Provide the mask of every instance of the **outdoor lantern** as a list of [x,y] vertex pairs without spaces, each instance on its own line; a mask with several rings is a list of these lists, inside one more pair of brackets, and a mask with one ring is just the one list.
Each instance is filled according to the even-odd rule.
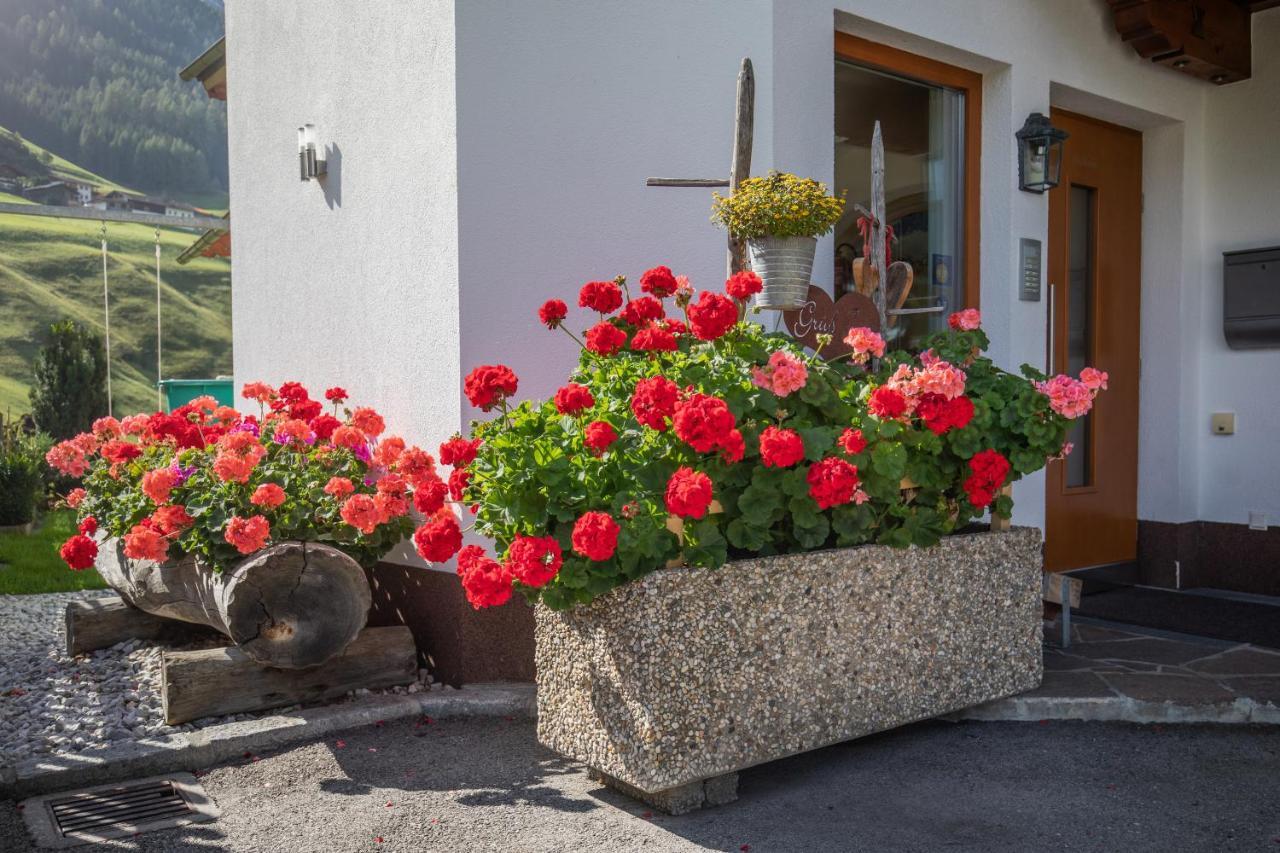
[[317,156],[315,125],[309,123],[298,128],[300,179],[305,182],[326,174],[327,168],[326,160]]
[[1017,133],[1019,161],[1019,188],[1024,191],[1042,193],[1057,186],[1060,178],[1063,142],[1068,136],[1067,132],[1052,126],[1049,119],[1038,111],[1028,116],[1023,126]]

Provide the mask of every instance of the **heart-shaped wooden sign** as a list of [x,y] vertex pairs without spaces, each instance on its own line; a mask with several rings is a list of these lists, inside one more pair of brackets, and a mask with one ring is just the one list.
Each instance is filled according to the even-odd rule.
[[788,333],[807,347],[814,350],[818,347],[817,336],[824,333],[832,337],[831,343],[822,349],[822,356],[828,359],[847,354],[850,350],[843,340],[851,328],[866,327],[879,332],[879,318],[875,305],[869,297],[856,292],[847,293],[834,303],[825,290],[810,284],[806,304],[800,308],[783,312],[783,324]]

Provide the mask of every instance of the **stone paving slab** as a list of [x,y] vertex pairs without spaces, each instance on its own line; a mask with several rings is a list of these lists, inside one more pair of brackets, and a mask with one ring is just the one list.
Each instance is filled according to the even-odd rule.
[[1145,723],[1166,722],[1244,724],[1280,724],[1280,650],[1113,624],[1079,620],[1072,627],[1072,644],[1064,650],[1052,641],[1062,635],[1057,625],[1045,625],[1045,677],[1039,689],[960,712],[952,718],[980,720],[1100,720]]

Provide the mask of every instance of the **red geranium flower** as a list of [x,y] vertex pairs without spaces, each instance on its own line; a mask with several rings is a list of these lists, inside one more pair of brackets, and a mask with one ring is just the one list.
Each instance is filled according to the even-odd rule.
[[816,501],[820,509],[824,510],[834,506],[845,504],[853,500],[860,481],[856,467],[848,462],[837,457],[829,457],[811,465],[807,477],[810,495]]
[[464,384],[464,391],[471,404],[487,412],[517,392],[518,379],[511,369],[503,365],[481,365],[473,370],[466,378]]
[[323,410],[322,404],[317,401],[308,399],[291,404],[288,408],[288,414],[290,418],[305,421],[309,421],[319,416]]
[[558,389],[554,397],[554,403],[557,410],[560,414],[573,415],[593,406],[595,401],[589,389],[585,386],[571,382]]
[[713,396],[702,394],[694,394],[687,400],[677,403],[673,422],[674,431],[679,438],[699,453],[706,453],[723,446],[730,440],[730,434],[736,427],[734,416],[723,400]]
[[994,449],[986,449],[974,455],[969,461],[969,466],[972,473],[962,484],[971,504],[979,508],[987,507],[994,501],[996,494],[1003,485],[1011,467],[1008,459]]
[[627,342],[627,334],[608,321],[603,321],[588,329],[585,336],[585,346],[590,351],[605,356],[613,355],[621,349]]
[[737,300],[745,302],[754,294],[761,292],[762,288],[762,279],[755,272],[748,270],[743,270],[732,275],[726,282],[725,289],[728,294]]
[[416,549],[420,556],[429,562],[442,563],[453,557],[462,546],[463,538],[459,525],[452,512],[437,512],[418,528],[413,536]]
[[966,396],[955,397],[949,400],[941,394],[927,393],[919,398],[916,410],[928,429],[938,435],[942,435],[952,429],[962,428],[968,424],[974,415],[974,407],[972,401]]
[[856,455],[865,450],[867,443],[860,429],[847,428],[838,439],[838,443],[845,452],[851,455]]
[[885,420],[898,418],[906,411],[908,404],[906,398],[899,392],[891,388],[882,386],[875,389],[871,394],[868,401],[868,408],[870,413],[881,419]]
[[470,478],[470,472],[463,468],[455,468],[450,475],[448,482],[450,497],[455,501],[462,501]]
[[228,522],[224,532],[224,537],[227,542],[236,548],[239,553],[248,554],[261,549],[264,545],[270,533],[269,522],[262,515],[255,515],[248,518],[233,516]]
[[453,437],[439,446],[440,463],[457,467],[465,467],[473,461],[482,442],[481,439],[468,440],[459,435]]
[[321,441],[328,441],[342,424],[340,420],[334,416],[329,414],[320,414],[310,420],[308,425],[315,434],[317,439]]
[[598,455],[602,454],[606,450],[616,441],[618,436],[612,425],[605,421],[595,421],[587,425],[584,431],[584,445]]
[[88,536],[92,536],[98,530],[98,524],[95,516],[86,516],[80,523],[78,527],[78,533]]
[[309,398],[309,393],[305,387],[296,381],[290,381],[281,385],[277,392],[277,396],[288,403],[294,403],[301,402]]
[[414,507],[425,516],[430,516],[439,511],[449,493],[449,489],[446,483],[433,474],[434,479],[424,480],[420,479],[415,486],[413,494]]
[[665,504],[668,512],[676,516],[700,519],[705,516],[713,498],[712,482],[706,474],[687,467],[681,467],[675,471],[669,480],[665,494]]
[[562,549],[558,542],[552,537],[534,537],[517,535],[509,546],[507,554],[507,567],[514,578],[531,587],[542,587],[556,576],[563,562]]
[[170,504],[156,508],[150,518],[155,529],[165,536],[171,536],[181,532],[194,523],[194,518],[187,513],[185,506],[174,504]]
[[567,315],[567,306],[565,302],[559,299],[549,299],[538,309],[538,316],[541,323],[552,329],[558,328]]
[[575,524],[571,539],[574,551],[590,560],[601,561],[611,558],[615,554],[620,528],[616,521],[607,513],[599,511],[589,511],[581,516]]
[[340,511],[341,517],[345,523],[367,535],[371,534],[382,520],[381,514],[373,497],[366,494],[352,494],[343,504]]
[[349,396],[347,392],[344,388],[337,386],[326,389],[324,394],[325,399],[335,404],[340,404],[346,400]]
[[250,498],[250,503],[267,508],[274,508],[279,506],[287,499],[284,490],[276,483],[264,483],[257,488]]
[[643,296],[629,301],[620,315],[625,322],[635,326],[643,326],[650,322],[664,318],[664,312],[661,302],[650,296]]
[[586,283],[581,289],[579,296],[579,306],[591,309],[603,314],[611,313],[621,306],[623,297],[622,290],[616,282],[610,281],[594,281]]
[[103,458],[114,464],[126,462],[141,455],[142,451],[140,447],[133,443],[121,440],[114,440],[104,443],[100,451]]
[[733,328],[738,319],[738,309],[732,300],[721,294],[703,290],[698,300],[688,306],[688,315],[693,334],[701,340],[708,341],[717,339]]
[[678,349],[678,344],[674,335],[663,327],[656,325],[650,325],[639,330],[634,336],[631,343],[631,348],[636,351],[648,351],[652,352],[663,351],[674,351]]
[[760,449],[763,466],[768,467],[789,467],[803,460],[805,451],[801,436],[795,431],[774,426],[769,426],[760,434]]
[[480,546],[470,545],[461,549],[458,554],[458,573],[462,579],[462,584],[468,600],[475,609],[502,605],[510,599],[512,591],[511,584],[511,575],[506,567],[489,557]]
[[72,570],[81,571],[92,567],[99,549],[95,541],[85,534],[79,534],[73,536],[64,542],[59,551],[60,556]]
[[668,426],[667,419],[674,415],[679,396],[679,388],[674,382],[662,376],[655,376],[637,382],[631,402],[631,409],[640,423],[658,431],[665,431]]
[[641,277],[641,290],[661,299],[671,295],[676,291],[678,285],[676,279],[669,267],[660,265],[643,273]]

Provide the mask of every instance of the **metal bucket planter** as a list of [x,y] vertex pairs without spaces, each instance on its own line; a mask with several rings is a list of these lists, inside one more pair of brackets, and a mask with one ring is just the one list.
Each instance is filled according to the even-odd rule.
[[740,769],[1032,689],[1041,682],[1041,538],[1038,529],[1016,528],[1008,532],[951,536],[934,548],[901,550],[871,546],[734,561],[715,571],[681,568],[658,571],[581,606],[557,613],[539,605],[536,610],[538,737],[543,744],[590,767],[596,777],[658,807],[675,813],[733,799]]
[[754,305],[759,308],[773,310],[791,310],[801,308],[806,304],[818,239],[811,237],[763,237],[746,240],[751,268],[763,280],[763,289],[755,298]]

